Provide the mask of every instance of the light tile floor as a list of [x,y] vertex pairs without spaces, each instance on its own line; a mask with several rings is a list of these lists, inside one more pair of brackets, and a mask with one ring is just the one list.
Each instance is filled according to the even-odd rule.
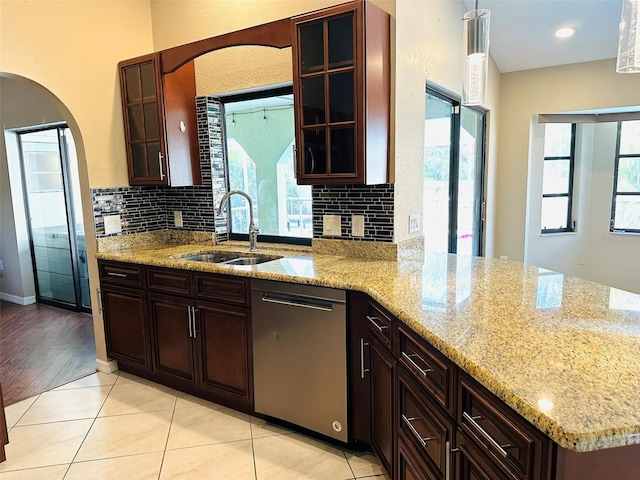
[[355,479],[388,480],[374,455],[345,450],[266,422],[262,420],[124,373],[107,374],[97,373],[7,407],[6,411],[10,442],[6,449],[7,461],[0,464],[0,480],[123,480],[209,479],[220,480],[340,480]]

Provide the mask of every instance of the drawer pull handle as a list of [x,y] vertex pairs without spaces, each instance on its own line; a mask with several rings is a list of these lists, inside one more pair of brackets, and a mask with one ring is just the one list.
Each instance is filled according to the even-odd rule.
[[367,315],[366,317],[372,325],[378,329],[380,333],[383,333],[383,330],[389,328],[389,327],[385,325],[381,326],[375,321],[380,319],[377,317],[372,317]]
[[503,448],[509,448],[512,446],[510,444],[504,445],[500,445],[497,441],[493,439],[490,434],[485,431],[476,421],[483,417],[479,416],[473,417],[466,412],[463,412],[463,418],[479,432],[500,454],[504,459],[508,458],[508,452]]
[[[405,359],[416,369],[425,377],[427,377],[427,373],[433,371],[433,370],[429,365],[420,355],[416,354],[412,354],[410,355],[405,352],[402,352],[402,357]],[[428,367],[425,369],[421,368],[413,359],[412,357],[416,357],[420,359]]]
[[114,272],[107,272],[107,275],[111,276],[127,278],[127,274]]
[[412,424],[411,421],[418,419],[417,417],[408,418],[403,413],[402,418],[403,421],[422,445],[425,448],[427,448],[427,441],[434,440],[438,437],[429,437],[423,438],[420,434]]

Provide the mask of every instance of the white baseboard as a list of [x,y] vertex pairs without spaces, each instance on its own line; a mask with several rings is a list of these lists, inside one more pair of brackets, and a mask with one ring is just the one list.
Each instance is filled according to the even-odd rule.
[[107,361],[96,359],[95,365],[97,371],[104,373],[112,373],[118,370],[118,365],[116,360],[111,360]]
[[0,299],[3,300],[21,305],[30,305],[36,303],[36,296],[21,297],[3,292],[0,292]]

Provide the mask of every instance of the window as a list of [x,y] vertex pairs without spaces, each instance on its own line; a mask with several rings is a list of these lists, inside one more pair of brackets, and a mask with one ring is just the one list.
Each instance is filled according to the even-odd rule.
[[483,203],[484,149],[486,123],[486,113],[482,110],[461,106],[459,100],[446,93],[430,86],[426,90],[425,120],[424,179],[424,202],[423,211],[425,231],[425,250],[470,255],[482,255]]
[[629,232],[640,233],[640,120],[634,121],[623,121],[618,123],[618,128],[613,193],[612,210],[610,228],[611,232]]
[[[243,190],[253,199],[257,223],[261,230],[261,240],[294,243],[309,243],[312,236],[312,212],[311,187],[296,185],[294,165],[294,126],[292,89],[288,87],[226,97],[222,99],[225,118],[225,146],[230,190]],[[232,238],[246,238],[249,224],[249,207],[245,199],[237,195],[230,198],[231,217],[230,230]]]
[[573,181],[575,156],[575,139],[576,125],[571,123],[548,123],[545,127],[542,207],[541,220],[541,233],[550,233],[571,232],[575,230],[575,226],[572,216]]

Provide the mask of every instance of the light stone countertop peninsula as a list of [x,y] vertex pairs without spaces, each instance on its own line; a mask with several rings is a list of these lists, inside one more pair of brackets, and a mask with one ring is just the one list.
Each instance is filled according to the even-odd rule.
[[309,248],[270,249],[266,244],[259,245],[261,254],[283,257],[255,266],[232,266],[180,260],[180,256],[213,251],[232,251],[250,255],[245,242],[228,242],[215,246],[203,244],[144,243],[119,250],[101,251],[96,256],[100,259],[334,287],[367,293],[559,445],[573,451],[589,451],[640,443],[640,296],[627,292],[512,261],[441,254],[426,255],[423,261],[390,261],[316,254]]

